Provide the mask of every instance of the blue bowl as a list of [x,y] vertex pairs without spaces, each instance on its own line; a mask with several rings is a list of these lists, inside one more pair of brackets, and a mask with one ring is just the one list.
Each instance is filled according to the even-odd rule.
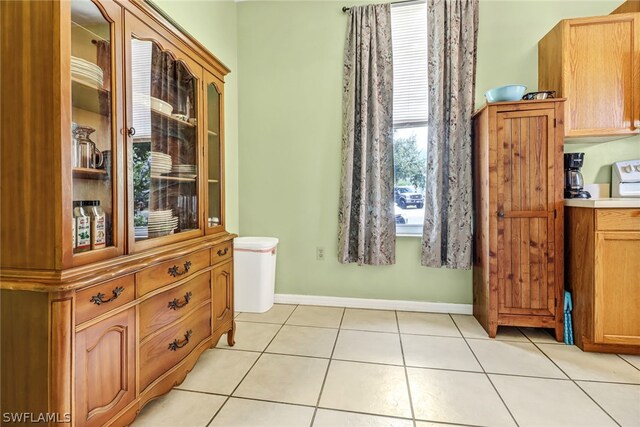
[[513,101],[521,100],[526,90],[526,86],[522,85],[508,85],[504,86],[493,88],[489,90],[484,94],[488,102],[492,102]]

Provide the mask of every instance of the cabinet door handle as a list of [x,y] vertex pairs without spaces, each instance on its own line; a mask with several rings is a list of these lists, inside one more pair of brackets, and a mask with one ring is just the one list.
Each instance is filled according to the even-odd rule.
[[192,331],[191,329],[187,331],[186,332],[184,336],[184,340],[180,341],[176,339],[168,345],[168,349],[171,351],[177,351],[177,349],[185,347],[189,342],[190,338],[192,335]]
[[184,302],[182,303],[176,298],[168,303],[168,308],[174,310],[178,310],[178,309],[186,306],[190,301],[192,297],[192,292],[190,291],[184,295]]
[[187,273],[191,267],[192,264],[191,261],[187,261],[184,263],[184,267],[183,271],[179,271],[179,267],[176,265],[173,266],[168,269],[168,274],[172,276],[172,277],[176,277]]
[[135,135],[136,133],[136,131],[134,127],[131,127],[127,129],[127,133],[129,137],[131,137]]
[[497,214],[498,218],[504,218],[505,216],[505,215],[504,211],[498,211]]
[[101,304],[110,302],[116,300],[124,290],[124,287],[116,287],[112,292],[112,297],[108,299],[104,300],[105,294],[99,292],[99,293],[95,295],[90,298],[90,302],[91,302],[97,305],[101,305]]
[[228,247],[225,247],[224,250],[221,249],[217,251],[217,255],[221,257],[227,254],[228,250]]

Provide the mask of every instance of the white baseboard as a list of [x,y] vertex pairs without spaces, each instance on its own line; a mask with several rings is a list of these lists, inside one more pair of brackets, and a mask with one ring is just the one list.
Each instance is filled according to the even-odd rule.
[[275,303],[341,307],[390,310],[440,313],[463,314],[472,314],[472,304],[443,303],[395,300],[371,299],[340,297],[305,295],[283,294],[275,294]]

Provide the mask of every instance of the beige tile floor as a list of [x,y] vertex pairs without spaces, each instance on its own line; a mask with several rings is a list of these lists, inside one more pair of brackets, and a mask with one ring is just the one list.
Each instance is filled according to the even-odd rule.
[[528,328],[501,328],[497,339],[491,340],[472,316],[287,305],[275,305],[269,312],[262,314],[240,313],[237,317],[236,346],[229,348],[224,336],[217,347],[206,351],[185,381],[170,393],[147,404],[133,427],[275,426],[354,427],[360,426],[425,427],[455,425],[484,426],[640,426],[640,357],[584,353],[575,347],[559,344],[544,330]]

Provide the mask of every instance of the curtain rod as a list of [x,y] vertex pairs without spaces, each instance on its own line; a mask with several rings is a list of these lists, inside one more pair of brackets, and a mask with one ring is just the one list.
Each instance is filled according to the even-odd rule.
[[[400,0],[399,1],[395,1],[389,2],[389,4],[393,4],[412,3],[422,3],[425,1],[423,0]],[[342,12],[345,13],[352,8],[350,7],[345,7],[342,7]]]

